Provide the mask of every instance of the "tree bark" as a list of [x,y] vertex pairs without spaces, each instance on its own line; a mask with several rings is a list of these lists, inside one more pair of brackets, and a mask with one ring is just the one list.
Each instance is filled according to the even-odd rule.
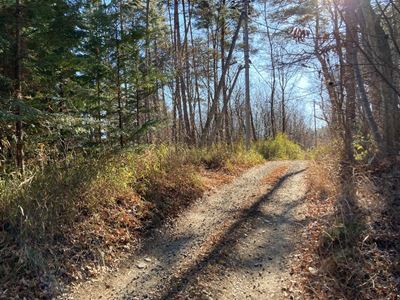
[[250,72],[249,43],[248,20],[248,12],[249,0],[244,0],[244,9],[245,13],[244,20],[243,36],[244,48],[244,53],[245,75],[245,110],[246,114],[245,118],[246,122],[246,148],[250,150],[251,138],[251,129],[252,131],[251,123],[251,119],[250,86]]
[[360,5],[361,11],[360,24],[363,31],[362,33],[369,48],[364,50],[360,48],[361,51],[373,65],[382,80],[380,85],[381,97],[383,103],[384,117],[384,134],[383,138],[387,154],[395,154],[400,145],[400,125],[399,121],[400,115],[398,91],[394,84],[395,83],[393,72],[394,67],[392,57],[391,48],[389,44],[387,36],[379,20],[371,6],[370,2],[366,0],[361,0]]
[[[220,78],[215,95],[208,114],[201,139],[202,144],[205,144],[209,138],[209,135],[211,124],[215,116],[213,112],[218,104],[218,100],[222,89],[222,81]],[[228,55],[225,61],[225,66],[221,72],[221,77],[226,75],[228,69],[231,61],[236,44],[239,33],[245,14],[244,10],[242,10],[236,29],[232,38],[232,41]]]
[[275,57],[273,48],[272,37],[270,33],[269,26],[267,18],[267,4],[265,1],[264,6],[264,17],[266,25],[266,29],[269,46],[269,52],[271,63],[271,71],[272,81],[270,97],[270,117],[272,136],[274,139],[276,136],[276,132],[275,111],[274,113],[275,107],[275,103],[276,81],[276,74]]
[[347,1],[345,8],[345,19],[347,19],[346,26],[346,38],[345,43],[346,55],[346,59],[344,85],[346,92],[345,122],[345,154],[348,161],[352,163],[354,159],[353,148],[353,139],[355,123],[355,117],[356,87],[354,71],[354,55],[356,55],[356,51],[355,38],[357,34],[356,32],[355,13],[354,15],[355,7],[353,1]]
[[189,119],[187,102],[185,82],[183,75],[182,60],[182,53],[180,33],[179,8],[179,4],[178,0],[174,0],[174,20],[175,36],[176,54],[177,58],[176,61],[176,65],[177,79],[176,77],[177,84],[177,88],[175,92],[178,93],[180,92],[180,99],[182,102],[184,127],[185,139],[187,142],[191,142],[192,140],[190,123]]
[[21,102],[23,101],[22,86],[22,55],[21,34],[22,4],[20,0],[16,0],[16,20],[16,34],[15,57],[15,95],[17,102],[16,108],[16,112],[17,120],[15,125],[16,145],[16,164],[19,171],[22,176],[23,176],[25,172],[24,149],[23,130],[23,126],[21,118]]
[[[122,105],[121,81],[121,76],[120,71],[121,73],[120,48],[120,38],[121,32],[118,32],[118,25],[116,25],[115,28],[115,41],[116,61],[117,59],[116,66],[116,86],[117,94],[118,116],[119,139],[120,148],[124,148],[123,126]],[[121,7],[118,8],[121,9]],[[121,11],[118,12],[121,13]]]

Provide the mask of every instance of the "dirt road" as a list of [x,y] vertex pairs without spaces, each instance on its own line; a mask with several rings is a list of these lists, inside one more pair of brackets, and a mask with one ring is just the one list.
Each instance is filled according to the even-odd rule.
[[94,282],[83,284],[65,298],[72,299],[288,299],[285,289],[291,279],[289,266],[292,252],[296,244],[301,238],[298,233],[306,221],[303,213],[306,188],[304,173],[307,163],[300,161],[290,162],[270,162],[252,169],[228,184],[222,186],[200,199],[170,225],[160,229],[155,235],[144,242],[142,248],[126,265],[117,272],[105,275]]

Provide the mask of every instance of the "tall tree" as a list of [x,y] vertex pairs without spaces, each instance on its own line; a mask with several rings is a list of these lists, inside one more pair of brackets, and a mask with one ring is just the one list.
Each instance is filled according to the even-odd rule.
[[252,127],[251,126],[251,117],[250,86],[250,60],[249,56],[250,52],[249,37],[249,30],[248,26],[249,20],[249,0],[244,0],[243,3],[244,18],[243,33],[244,53],[245,75],[245,99],[246,121],[246,146],[248,150],[250,148],[251,138]]

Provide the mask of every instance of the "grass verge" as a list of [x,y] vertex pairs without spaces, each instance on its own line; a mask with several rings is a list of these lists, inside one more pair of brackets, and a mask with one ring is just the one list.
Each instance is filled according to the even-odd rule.
[[23,180],[13,178],[3,179],[0,184],[0,298],[51,298],[61,289],[59,285],[94,276],[106,268],[111,267],[126,253],[131,253],[138,244],[137,239],[151,228],[158,226],[167,219],[174,216],[184,207],[189,205],[207,189],[213,185],[213,181],[224,182],[242,170],[264,161],[261,155],[254,150],[246,151],[239,145],[229,148],[222,145],[207,149],[192,149],[182,146],[159,145],[124,151],[116,155],[100,155],[95,158],[76,157],[67,163],[54,163],[40,171]]
[[352,175],[344,177],[341,164],[331,155],[313,163],[309,170],[308,216],[313,220],[304,230],[303,234],[305,242],[299,250],[297,255],[300,259],[295,263],[292,272],[298,275],[296,283],[291,287],[292,291],[311,299],[398,299],[400,287],[400,266],[398,258],[400,254],[400,220],[397,212],[400,206],[399,191],[399,166],[390,162],[386,162],[373,166],[357,166],[351,171]]

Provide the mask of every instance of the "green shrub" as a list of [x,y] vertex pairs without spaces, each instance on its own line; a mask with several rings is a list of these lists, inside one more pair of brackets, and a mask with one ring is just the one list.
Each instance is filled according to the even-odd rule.
[[202,166],[208,169],[216,170],[223,169],[227,171],[232,172],[243,167],[250,167],[263,162],[264,160],[262,156],[254,149],[247,150],[242,143],[237,143],[233,145],[222,144],[217,144],[210,147],[196,148],[190,149],[187,153],[187,160],[193,164],[198,166]]
[[299,145],[292,141],[284,134],[279,133],[274,139],[269,139],[262,141],[257,142],[255,145],[256,150],[266,159],[279,159],[286,160],[303,159],[304,155],[303,151]]
[[249,150],[246,150],[246,149],[242,143],[240,143],[234,146],[234,150],[229,158],[229,159],[226,160],[225,164],[225,168],[233,173],[237,167],[248,167],[256,165],[261,163],[265,161],[262,155],[253,147]]

